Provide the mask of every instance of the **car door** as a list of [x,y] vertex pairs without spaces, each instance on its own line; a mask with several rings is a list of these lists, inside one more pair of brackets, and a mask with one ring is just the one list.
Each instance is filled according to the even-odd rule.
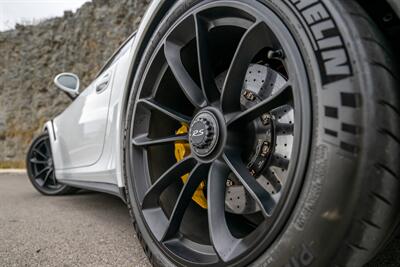
[[57,155],[55,155],[58,159],[56,163],[58,169],[63,169],[83,167],[89,166],[95,164],[100,158],[102,154],[107,126],[110,99],[115,68],[115,64],[112,64],[102,72],[95,81],[92,82],[73,102],[68,108],[53,121],[54,128],[57,146]]

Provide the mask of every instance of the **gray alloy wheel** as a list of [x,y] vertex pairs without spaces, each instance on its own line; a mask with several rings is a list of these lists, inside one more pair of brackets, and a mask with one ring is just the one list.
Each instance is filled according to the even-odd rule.
[[48,133],[43,133],[34,140],[31,145],[28,152],[27,157],[26,164],[27,168],[28,176],[33,186],[41,193],[45,195],[59,195],[71,193],[76,191],[76,189],[65,185],[59,184],[56,179],[54,166],[52,156],[49,139]]

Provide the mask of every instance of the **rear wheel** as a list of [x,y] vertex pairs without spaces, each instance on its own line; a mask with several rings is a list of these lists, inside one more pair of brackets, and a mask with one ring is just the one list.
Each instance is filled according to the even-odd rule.
[[[397,98],[392,98],[398,83],[389,70],[395,68],[385,55],[387,51],[364,40],[378,40],[378,34],[352,14],[360,9],[354,2],[296,1],[295,5],[282,1],[250,1],[188,1],[176,4],[158,29],[144,55],[136,75],[128,107],[125,162],[128,200],[136,229],[150,258],[155,265],[200,266],[262,266],[318,266],[339,265],[360,266],[368,261],[395,228],[399,201],[399,168],[390,157],[399,157]],[[375,64],[366,60],[369,54],[376,56]],[[339,31],[338,24],[347,30]],[[379,135],[380,145],[374,142]],[[364,73],[370,74],[367,82]],[[350,43],[350,36],[357,39]],[[383,119],[389,124],[380,124]]]
[[33,186],[41,193],[45,195],[60,195],[74,192],[76,189],[65,185],[59,184],[56,179],[54,166],[50,144],[49,137],[47,133],[43,133],[34,140],[28,152],[26,164],[27,168],[28,176]]

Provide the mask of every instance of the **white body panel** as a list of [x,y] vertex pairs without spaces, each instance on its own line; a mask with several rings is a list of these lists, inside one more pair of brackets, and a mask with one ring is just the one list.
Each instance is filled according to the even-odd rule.
[[[122,95],[124,90],[128,69],[129,53],[125,53],[119,60],[108,69],[71,104],[61,115],[54,119],[54,129],[56,137],[53,146],[54,163],[56,167],[56,175],[59,181],[68,180],[106,183],[109,184],[117,184],[117,165],[119,152],[116,140],[118,135]],[[109,75],[111,78],[108,87],[100,93],[97,93],[95,87],[103,77]]]
[[[55,134],[58,142],[54,143],[56,151],[61,153],[54,154],[54,161],[59,170],[90,166],[96,163],[102,155],[106,131],[111,92],[112,92],[112,78],[113,70],[112,68],[85,89],[82,93],[62,114],[55,118],[53,122]],[[111,79],[107,87],[99,94],[96,90],[97,85],[104,75],[110,75]]]
[[[161,9],[164,1],[153,1],[142,21],[133,41],[128,43],[128,50],[115,60],[89,87],[84,90],[64,112],[45,125],[45,129],[49,132],[57,179],[62,183],[71,184],[88,183],[115,186],[120,188],[124,186],[122,174],[122,130],[124,126],[124,104],[128,95],[128,82],[132,68],[132,63],[135,57],[139,56],[137,50],[149,26],[150,22]],[[111,79],[107,88],[101,93],[96,92],[97,85],[102,82],[105,75],[109,75]],[[99,191],[110,191],[108,190],[101,190],[99,185]]]

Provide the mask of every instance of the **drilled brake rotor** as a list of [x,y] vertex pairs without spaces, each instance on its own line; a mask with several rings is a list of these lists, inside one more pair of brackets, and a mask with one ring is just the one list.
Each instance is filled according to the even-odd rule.
[[[284,182],[287,175],[286,168],[278,163],[284,160],[288,161],[290,156],[293,139],[292,135],[282,131],[280,126],[285,125],[292,124],[294,117],[293,108],[289,106],[283,106],[264,114],[258,119],[253,122],[255,131],[255,138],[249,143],[253,145],[248,157],[243,159],[247,164],[249,171],[261,186],[272,195],[279,194],[281,186]],[[248,68],[243,86],[242,93],[240,101],[242,109],[246,110],[252,107],[271,96],[286,84],[286,79],[279,73],[271,68],[267,65],[253,64]],[[258,212],[259,208],[255,201],[247,192],[232,172],[228,180],[227,185],[225,202],[227,211],[237,214],[248,214]]]
[[[282,184],[284,184],[287,175],[286,166],[290,159],[291,151],[293,140],[292,130],[288,129],[293,124],[294,116],[293,107],[285,105],[263,115],[252,123],[255,130],[255,139],[250,141],[251,146],[251,150],[244,159],[250,172],[260,185],[272,195],[279,194]],[[247,71],[240,100],[242,110],[248,109],[265,99],[271,96],[285,84],[286,80],[282,75],[271,68],[267,65],[255,64],[251,64]],[[226,211],[237,214],[250,214],[259,211],[259,207],[232,172],[230,174],[227,181],[225,199]],[[207,209],[207,202],[204,191],[206,186],[203,181],[196,191],[192,198],[197,204],[203,208]],[[177,142],[175,145],[175,156],[178,162],[186,156],[190,154],[190,145]],[[226,72],[219,75],[216,79],[216,83],[219,90],[221,90],[226,76]],[[188,125],[183,125],[175,134],[182,134],[188,132]],[[188,174],[181,177],[182,181],[186,182]]]

